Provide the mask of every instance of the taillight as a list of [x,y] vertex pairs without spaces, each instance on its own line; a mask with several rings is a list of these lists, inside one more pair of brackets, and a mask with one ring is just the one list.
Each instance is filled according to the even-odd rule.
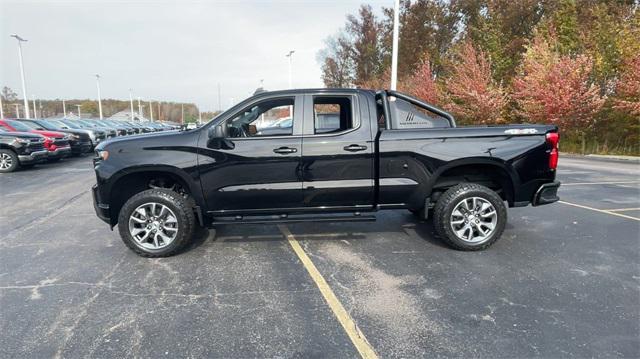
[[556,132],[551,132],[546,134],[546,141],[550,144],[551,148],[549,160],[549,168],[553,170],[557,168],[559,154],[558,152],[559,138],[559,134]]

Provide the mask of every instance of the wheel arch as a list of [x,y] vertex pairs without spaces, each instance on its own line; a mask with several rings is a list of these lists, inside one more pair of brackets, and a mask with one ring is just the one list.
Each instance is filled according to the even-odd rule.
[[201,188],[197,185],[200,181],[191,177],[188,173],[181,169],[173,166],[163,165],[149,165],[147,166],[140,166],[133,169],[129,168],[120,170],[113,175],[110,179],[111,184],[108,192],[110,195],[108,199],[111,222],[112,227],[117,223],[119,212],[126,201],[134,195],[152,187],[149,186],[152,180],[164,180],[167,185],[175,183],[181,187],[194,199],[196,206],[202,207],[204,203]]
[[480,183],[485,185],[490,188],[498,191],[502,198],[512,206],[515,200],[515,192],[518,187],[519,179],[517,172],[506,162],[496,158],[465,158],[448,163],[435,171],[428,186],[428,191],[434,201],[433,195],[443,191],[462,182]]

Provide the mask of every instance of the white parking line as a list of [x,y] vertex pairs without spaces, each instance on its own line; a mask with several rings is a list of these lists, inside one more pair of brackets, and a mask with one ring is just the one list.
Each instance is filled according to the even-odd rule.
[[607,209],[606,211],[613,212],[617,212],[634,211],[639,211],[640,209],[640,208],[622,208],[620,209]]
[[577,204],[564,201],[558,201],[558,203],[560,203],[580,208],[594,211],[611,215],[620,217],[637,221],[640,221],[640,218],[630,216],[606,210],[597,209],[595,208]]

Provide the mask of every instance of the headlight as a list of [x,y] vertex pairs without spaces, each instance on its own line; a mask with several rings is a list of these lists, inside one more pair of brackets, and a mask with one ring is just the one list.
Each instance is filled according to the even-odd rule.
[[92,141],[95,141],[96,137],[94,132],[93,131],[89,131],[88,133],[89,137]]
[[101,151],[97,151],[97,154],[100,159],[105,160],[109,157],[109,152],[105,150],[99,150]]
[[27,144],[31,142],[30,141],[29,139],[19,138],[15,138],[16,142],[23,144]]
[[70,134],[68,137],[70,138],[68,139],[75,140],[79,140],[80,137],[79,136],[74,134]]

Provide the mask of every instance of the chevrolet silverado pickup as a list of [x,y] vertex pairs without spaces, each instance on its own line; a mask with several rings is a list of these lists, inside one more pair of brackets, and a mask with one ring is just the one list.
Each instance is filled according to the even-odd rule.
[[0,127],[0,173],[5,173],[12,172],[22,167],[28,167],[33,165],[42,160],[46,159],[48,155],[48,150],[44,147],[45,137],[41,135],[28,133],[6,131],[3,127]]
[[529,125],[458,127],[451,115],[433,106],[399,92],[356,89],[310,89],[260,93],[234,106],[198,129],[113,139],[97,145],[94,163],[97,183],[93,188],[94,207],[98,216],[112,227],[117,226],[124,243],[140,256],[155,257],[173,255],[189,241],[196,226],[214,227],[219,225],[319,221],[375,221],[374,211],[400,209],[409,210],[424,220],[432,218],[437,235],[452,247],[461,250],[480,250],[488,247],[502,235],[507,219],[507,207],[536,206],[556,202],[560,183],[555,181],[558,158],[558,127],[550,125]]

